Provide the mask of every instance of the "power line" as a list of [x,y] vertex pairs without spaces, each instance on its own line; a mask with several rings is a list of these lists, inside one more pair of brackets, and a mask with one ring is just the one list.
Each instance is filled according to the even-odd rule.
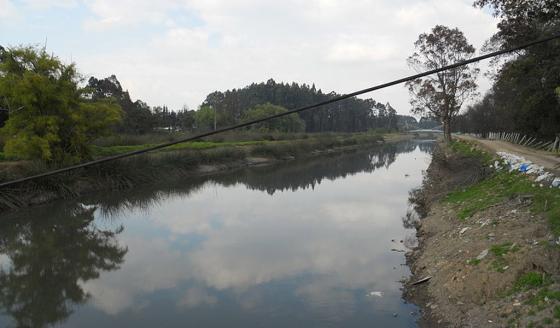
[[14,186],[29,181],[71,171],[125,158],[134,156],[168,147],[173,145],[196,140],[209,136],[225,132],[252,125],[273,119],[308,110],[337,102],[353,97],[410,81],[433,74],[467,65],[473,63],[501,55],[521,50],[535,45],[549,42],[556,39],[560,39],[560,34],[530,42],[513,48],[497,51],[446,66],[410,76],[357,91],[347,94],[338,96],[329,100],[306,106],[290,110],[263,118],[257,119],[242,123],[199,134],[193,136],[162,144],[140,150],[128,152],[62,168],[2,183],[0,183],[0,188]]

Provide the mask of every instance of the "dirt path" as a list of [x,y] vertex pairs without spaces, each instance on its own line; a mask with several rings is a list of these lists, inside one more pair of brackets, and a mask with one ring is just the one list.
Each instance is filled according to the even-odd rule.
[[481,139],[464,135],[456,136],[456,137],[464,140],[477,142],[479,144],[488,151],[497,152],[501,151],[511,153],[526,158],[534,163],[542,166],[546,169],[560,175],[560,156],[544,151],[537,150],[504,141]]

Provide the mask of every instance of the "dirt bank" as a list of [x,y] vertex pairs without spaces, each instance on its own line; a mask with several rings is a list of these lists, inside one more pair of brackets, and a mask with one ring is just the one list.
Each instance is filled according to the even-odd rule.
[[[557,236],[552,232],[550,215],[557,215],[548,209],[560,205],[560,192],[540,190],[528,181],[528,187],[520,188],[514,179],[527,179],[511,173],[497,173],[486,166],[489,155],[475,149],[470,145],[464,145],[455,150],[442,146],[435,152],[422,189],[412,195],[425,215],[418,228],[419,247],[407,255],[407,260],[413,274],[406,288],[405,297],[423,308],[423,315],[419,322],[421,327],[560,327],[560,253]],[[426,277],[432,277],[428,282],[414,286],[411,283]],[[546,197],[545,202],[541,204],[541,197]]]

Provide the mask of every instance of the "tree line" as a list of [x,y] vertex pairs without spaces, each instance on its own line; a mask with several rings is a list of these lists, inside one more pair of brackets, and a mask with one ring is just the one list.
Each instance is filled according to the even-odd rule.
[[[189,131],[214,129],[214,126],[221,127],[267,116],[283,111],[329,100],[340,95],[334,92],[326,93],[312,85],[293,83],[277,83],[272,79],[262,83],[254,83],[243,88],[228,90],[223,92],[217,91],[210,93],[196,111],[185,108],[174,111],[165,106],[150,107],[140,100],[132,101],[128,92],[124,90],[116,77],[113,75],[105,79],[90,78],[88,84],[93,100],[114,99],[119,103],[124,112],[124,119],[117,127],[118,132],[138,134],[146,133],[156,129]],[[301,113],[285,120],[279,119],[271,125],[260,125],[256,129],[288,132],[354,132],[375,129],[398,130],[396,110],[388,103],[384,104],[368,99],[351,98],[341,102],[325,106],[316,110]]]
[[[510,56],[506,56],[493,62],[493,86],[480,101],[468,107],[464,113],[457,118],[454,130],[483,134],[496,131],[505,132],[517,132],[538,137],[552,137],[560,133],[560,41],[554,41],[531,47]],[[481,8],[488,8],[499,18],[498,31],[485,45],[485,50],[507,49],[526,42],[554,35],[560,33],[560,7],[557,0],[512,1],[508,0],[476,0],[474,6]]]
[[[278,83],[271,78],[266,82],[252,84],[243,88],[228,90],[224,92],[217,91],[208,95],[200,107],[210,107],[219,113],[220,124],[226,125],[241,121],[246,111],[256,105],[268,103],[283,107],[293,109],[329,100],[341,95],[334,92],[326,93],[312,85],[293,83]],[[397,130],[397,116],[396,111],[389,103],[385,104],[379,103],[372,99],[362,99],[354,97],[342,101],[297,114],[304,123],[306,132],[350,132],[365,131],[378,128],[393,130]]]
[[[0,143],[3,148],[4,156],[21,159],[37,159],[57,165],[71,164],[91,158],[91,145],[97,138],[111,134],[145,134],[157,131],[171,131],[191,132],[204,131],[265,117],[295,108],[329,100],[340,95],[334,92],[324,93],[313,85],[278,83],[271,79],[264,83],[254,83],[244,88],[211,92],[196,111],[185,107],[179,110],[172,110],[166,106],[151,107],[143,100],[132,100],[129,93],[114,75],[100,79],[92,76],[85,84],[74,63],[65,65],[58,57],[47,53],[45,49],[31,46],[21,46],[13,48],[0,48]],[[371,99],[360,99],[355,97],[314,110],[291,115],[253,126],[247,129],[270,132],[355,132],[373,129],[398,130],[399,117],[392,105],[379,103]]]

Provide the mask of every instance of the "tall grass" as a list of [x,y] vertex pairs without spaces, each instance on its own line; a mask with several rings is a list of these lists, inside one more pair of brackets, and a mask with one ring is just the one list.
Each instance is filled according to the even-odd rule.
[[[311,138],[296,140],[268,141],[211,142],[189,143],[185,146],[178,145],[170,150],[151,153],[119,160],[92,167],[53,176],[25,184],[15,189],[3,190],[0,194],[0,209],[20,207],[32,204],[45,202],[57,198],[71,198],[89,192],[104,190],[120,190],[132,188],[143,184],[164,183],[183,177],[194,175],[197,167],[203,164],[231,166],[237,165],[249,156],[262,156],[278,159],[289,156],[298,157],[308,156],[314,152],[354,145],[365,145],[383,140],[380,136],[371,134],[357,134],[339,135],[329,134],[327,135],[316,135]],[[0,164],[0,179],[6,181],[43,172],[49,169],[46,165],[38,162],[23,162],[2,171],[9,163]],[[124,146],[125,148],[108,147],[114,151],[128,151],[137,146]]]

